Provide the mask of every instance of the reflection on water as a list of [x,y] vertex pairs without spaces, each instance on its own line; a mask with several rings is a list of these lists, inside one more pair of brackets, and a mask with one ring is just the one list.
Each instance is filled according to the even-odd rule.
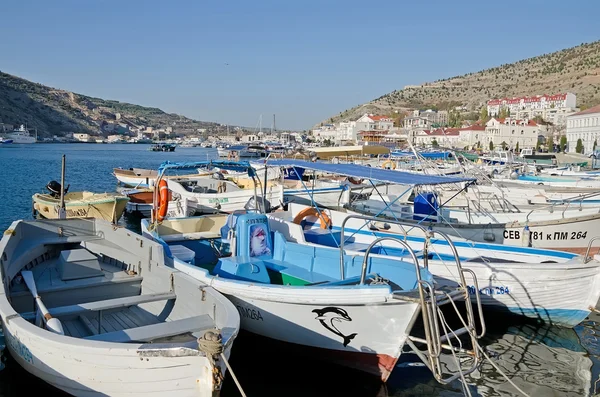
[[[531,396],[592,396],[600,389],[600,316],[594,314],[585,322],[574,329],[565,329],[521,323],[514,316],[505,317],[486,315],[488,332],[481,344],[492,352],[494,363],[516,384]],[[428,369],[418,361],[413,354],[404,355],[386,385],[369,376],[276,348],[271,348],[264,341],[242,333],[234,345],[231,363],[248,396],[436,396],[459,396],[463,394],[461,383],[440,386],[432,377]],[[71,184],[71,190],[113,191],[117,182],[111,174],[113,167],[157,168],[162,161],[193,161],[214,157],[217,152],[195,148],[179,148],[173,153],[151,152],[143,145],[63,145],[55,144],[0,150],[0,159],[11,165],[11,171],[0,186],[0,195],[13,203],[0,212],[0,227],[5,230],[13,219],[31,219],[31,194],[42,190],[49,180],[59,178],[61,154],[67,153],[67,183]],[[12,360],[8,359],[4,370],[0,372],[0,397],[14,397],[26,395],[64,396],[65,395],[26,373]],[[467,376],[472,396],[520,396],[519,392],[488,362],[484,362],[479,371]],[[221,395],[225,397],[239,395],[231,378],[227,377]],[[120,224],[139,233],[139,218],[122,218]]]

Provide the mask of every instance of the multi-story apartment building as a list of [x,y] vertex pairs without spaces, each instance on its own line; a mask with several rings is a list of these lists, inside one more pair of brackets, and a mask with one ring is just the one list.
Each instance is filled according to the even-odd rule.
[[537,96],[494,99],[487,102],[487,107],[488,115],[493,117],[498,116],[502,108],[507,108],[510,112],[510,117],[518,119],[532,119],[538,116],[542,117],[546,121],[557,125],[566,123],[566,117],[577,112],[576,103],[576,95],[572,93],[564,93],[553,95],[541,95]]
[[584,150],[584,154],[590,154],[594,149],[594,142],[600,145],[600,105],[582,111],[567,117],[566,133],[567,139],[567,152],[576,152],[577,141],[581,138]]

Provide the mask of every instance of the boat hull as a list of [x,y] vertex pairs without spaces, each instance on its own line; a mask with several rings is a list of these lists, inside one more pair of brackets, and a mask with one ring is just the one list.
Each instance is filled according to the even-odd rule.
[[[582,258],[572,253],[562,251],[513,246],[506,244],[481,243],[452,238],[461,259],[462,267],[474,271],[478,281],[482,304],[492,308],[505,310],[528,317],[539,319],[553,324],[572,327],[581,322],[600,299],[600,263],[596,258],[588,263],[582,263]],[[349,219],[345,226],[344,237],[352,236],[352,242],[344,248],[352,256],[351,250],[362,251],[377,238],[386,237],[405,238],[402,229],[394,224],[386,231],[363,227],[364,221],[357,219]],[[433,256],[428,262],[428,269],[440,285],[455,287],[459,280],[454,267],[447,265],[452,259],[452,252],[446,243],[436,243],[429,249]],[[424,245],[423,233],[416,229],[408,233],[407,240],[414,250],[421,251]],[[387,243],[380,253],[390,256],[397,256],[401,262],[408,260],[406,252],[391,243]],[[341,223],[349,214],[331,210],[327,212],[332,221],[334,233],[339,233]],[[321,226],[315,217],[307,220],[306,227],[317,229]],[[294,227],[301,227],[287,223],[285,228],[277,228],[294,234]],[[293,206],[291,216],[302,209],[302,206]],[[293,235],[296,241],[301,241],[304,237],[297,232]],[[475,293],[475,286],[472,280],[469,288],[473,296]],[[467,282],[473,279],[466,275]],[[483,229],[479,229],[478,233],[483,233]],[[484,261],[481,257],[489,258]]]
[[[103,219],[116,224],[122,215],[129,200],[127,197],[121,197],[109,196],[93,201],[65,201],[65,209],[67,218],[80,218],[89,217]],[[47,219],[59,219],[59,200],[49,199],[43,195],[37,194],[33,196],[33,207],[36,213],[40,216]]]
[[[7,347],[12,357],[28,372],[55,387],[75,396],[162,396],[167,395],[212,397],[212,374],[207,358],[203,356],[188,356],[176,357],[144,355],[143,351],[147,350],[150,346],[132,344],[126,347],[111,343],[106,343],[106,348],[81,346],[75,338],[67,338],[74,343],[59,343],[30,334],[22,329],[9,325],[3,320],[3,328]],[[232,343],[224,347],[225,356],[229,357]],[[227,372],[224,364],[220,362],[222,373]]]
[[[382,381],[386,381],[399,357],[404,344],[420,309],[417,303],[393,300],[387,286],[358,288],[329,288],[262,285],[235,282],[210,276],[206,270],[194,266],[175,258],[174,263],[175,268],[201,281],[208,283],[231,300],[240,313],[241,326],[244,330],[279,341],[318,350],[318,356],[381,377]],[[351,320],[334,322],[340,334],[348,336],[355,334],[345,346],[343,337],[331,331],[318,319],[317,311],[333,307],[346,311]]]

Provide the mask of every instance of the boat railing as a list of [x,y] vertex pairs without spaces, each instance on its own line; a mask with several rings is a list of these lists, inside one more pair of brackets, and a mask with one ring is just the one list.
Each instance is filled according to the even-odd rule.
[[529,221],[529,217],[533,212],[548,209],[550,213],[553,213],[555,208],[559,206],[564,206],[561,214],[563,219],[565,217],[565,213],[570,207],[571,209],[571,204],[576,203],[580,204],[578,210],[581,211],[583,210],[583,201],[588,198],[600,195],[600,192],[595,192],[593,193],[589,193],[575,197],[567,199],[562,199],[556,202],[540,207],[532,209],[527,215],[526,220]]
[[[592,243],[595,241],[600,240],[600,236],[595,236],[597,237],[594,237],[589,241],[584,258],[583,257],[584,263],[587,263],[593,259],[593,258],[589,256],[592,246]],[[599,251],[600,253],[600,248]]]
[[[438,382],[447,384],[476,370],[481,358],[478,348],[477,340],[485,334],[485,323],[483,318],[477,280],[475,274],[469,269],[461,269],[458,254],[452,242],[448,239],[449,243],[454,254],[463,284],[451,292],[437,291],[430,281],[422,280],[419,262],[415,252],[407,242],[396,237],[388,236],[375,239],[366,250],[361,270],[360,285],[365,284],[369,256],[373,248],[383,241],[391,241],[401,245],[408,251],[414,264],[417,281],[418,302],[420,303],[425,339],[411,335],[407,337],[407,343],[431,371]],[[442,370],[441,353],[446,350],[453,354],[458,353],[468,354],[472,359],[472,366],[463,370],[461,362],[457,360],[457,373],[446,377]],[[464,281],[464,273],[469,273],[473,277],[481,323],[481,333],[477,334],[475,320],[467,287]],[[450,303],[464,327],[453,331],[447,324],[439,307]],[[462,348],[458,337],[468,333],[474,350],[470,351]],[[464,299],[467,310],[467,321],[465,321],[454,302]],[[413,297],[409,296],[405,297],[399,292],[395,299],[415,301]],[[415,343],[423,344],[427,347],[427,351],[421,351]],[[460,347],[452,345],[452,337],[459,341]],[[427,256],[425,252],[423,261],[427,262]],[[444,238],[448,238],[445,234],[439,233]],[[443,329],[443,334],[439,331]]]

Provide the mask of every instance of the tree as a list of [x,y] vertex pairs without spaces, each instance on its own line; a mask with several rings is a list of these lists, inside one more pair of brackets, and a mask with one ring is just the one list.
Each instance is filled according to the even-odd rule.
[[460,128],[462,124],[462,120],[460,112],[456,110],[451,110],[448,115],[449,119],[449,127],[454,128]]
[[510,117],[510,111],[508,107],[503,106],[500,110],[498,116],[498,118],[502,119],[505,118]]
[[517,142],[515,146],[515,153],[517,153],[518,155],[519,151],[519,142]]
[[507,143],[504,141],[501,143],[502,150],[506,150]]
[[595,138],[593,145],[593,151],[595,151],[597,146],[597,141]]
[[548,149],[549,152],[554,152],[554,145],[553,136],[551,133],[547,139],[546,145]]
[[488,113],[487,106],[483,106],[480,112],[479,120],[480,120],[482,124],[486,123],[489,119],[489,115]]
[[581,139],[579,139],[577,140],[576,149],[575,148],[577,154],[578,153],[582,154],[584,150],[583,143]]
[[536,152],[539,152],[540,150],[540,144],[541,144],[539,139],[538,138],[536,145]]
[[490,151],[494,150],[494,145],[492,141],[490,141],[489,144],[489,149]]
[[438,146],[439,148],[439,145],[436,139],[433,139],[431,145],[432,143],[432,146],[437,148]]
[[560,139],[560,151],[563,152],[566,150],[567,143],[567,139],[566,135],[562,135]]

